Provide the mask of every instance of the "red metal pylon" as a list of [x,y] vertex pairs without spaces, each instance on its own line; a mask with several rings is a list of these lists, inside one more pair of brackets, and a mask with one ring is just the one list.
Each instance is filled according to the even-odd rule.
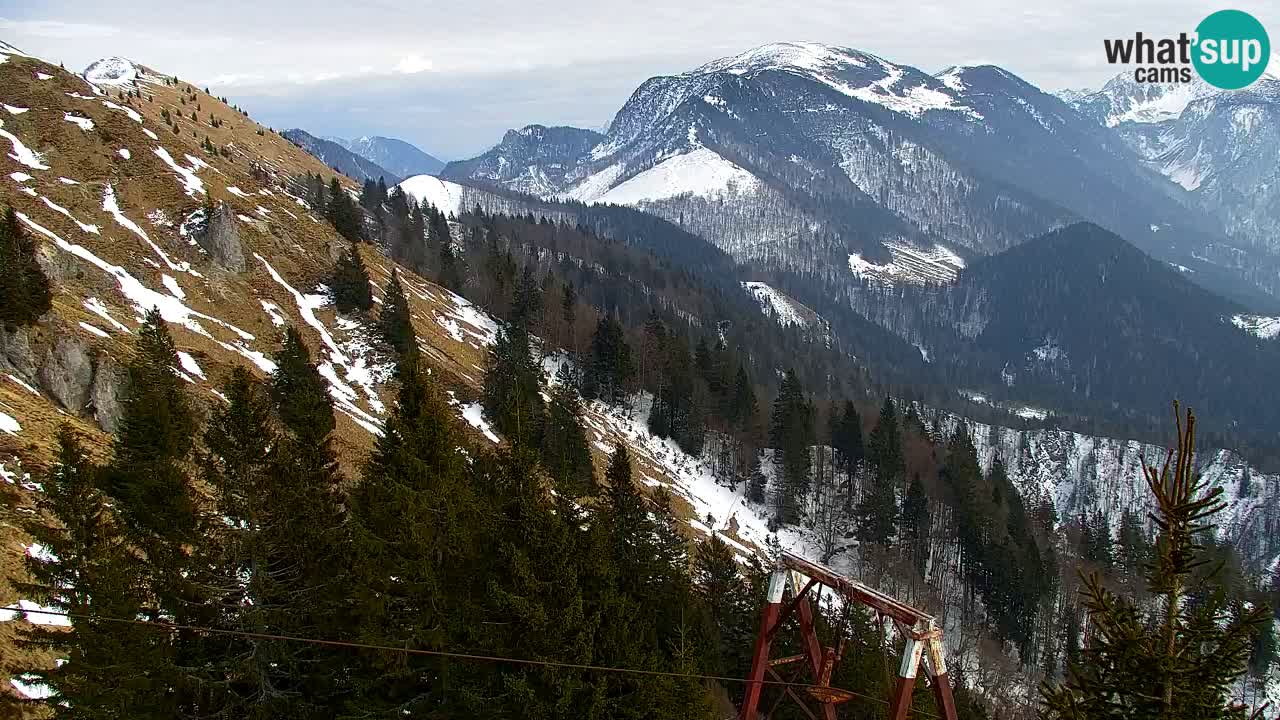
[[[770,577],[767,599],[754,647],[752,666],[738,720],[758,720],[760,694],[766,673],[776,676],[772,665],[802,661],[812,674],[813,682],[807,694],[819,703],[824,720],[835,720],[835,706],[854,698],[853,693],[829,686],[832,672],[843,651],[843,638],[838,638],[836,648],[823,648],[814,626],[810,591],[817,586],[830,587],[846,601],[868,606],[910,628],[897,679],[889,699],[891,720],[904,720],[909,711],[916,675],[923,658],[944,720],[956,720],[955,706],[943,655],[942,632],[936,627],[932,616],[861,583],[839,575],[831,569],[784,551]],[[803,655],[770,660],[769,651],[773,637],[793,613],[798,616]],[[788,580],[794,594],[784,608],[783,599]],[[796,694],[788,687],[786,693],[812,716]]]

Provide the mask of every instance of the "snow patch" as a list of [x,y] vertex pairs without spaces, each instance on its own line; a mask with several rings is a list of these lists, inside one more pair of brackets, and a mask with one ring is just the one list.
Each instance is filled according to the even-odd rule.
[[166,149],[162,147],[154,148],[154,153],[163,161],[180,177],[187,195],[194,198],[196,194],[205,194],[203,182],[195,173],[199,166],[194,163],[192,168],[188,168],[178,165]]
[[3,129],[3,121],[0,121],[0,136],[9,140],[14,150],[8,156],[25,166],[37,170],[48,170],[50,166],[44,165],[42,156],[24,145],[21,140],[11,133]]
[[1277,338],[1280,334],[1280,317],[1273,317],[1237,314],[1232,317],[1232,323],[1238,328],[1262,339],[1269,340]]
[[801,327],[807,326],[806,316],[801,313],[801,308],[808,310],[783,293],[762,282],[744,281],[740,284],[756,298],[765,314],[774,316],[780,325],[784,327],[794,325]]
[[398,184],[402,191],[419,203],[426,201],[447,215],[459,215],[463,210],[463,186],[429,175],[415,175]]
[[687,195],[711,198],[752,194],[761,183],[754,175],[709,149],[701,147],[690,152],[672,157],[633,177],[591,200],[596,202],[629,205]]
[[189,354],[183,351],[177,351],[177,355],[182,369],[188,373],[199,377],[205,380],[205,375],[193,357]]
[[84,330],[98,337],[106,338],[109,337],[109,333],[93,325],[83,321],[81,321],[77,324]]
[[483,410],[478,402],[473,402],[462,407],[462,417],[471,425],[481,432],[487,439],[496,444],[500,442],[499,438],[493,431],[490,425],[483,415]]
[[94,124],[91,119],[76,115],[69,112],[64,112],[64,119],[69,122],[73,123],[80,127],[84,131],[88,131],[93,130]]
[[15,418],[3,412],[0,412],[0,431],[15,436],[21,431],[21,425]]
[[26,108],[13,106],[7,104],[3,104],[4,109],[8,112],[13,115],[17,115],[28,112],[30,108]]

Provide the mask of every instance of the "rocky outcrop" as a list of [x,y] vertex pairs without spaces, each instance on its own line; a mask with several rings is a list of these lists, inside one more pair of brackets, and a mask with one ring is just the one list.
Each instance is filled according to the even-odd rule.
[[231,208],[224,202],[206,218],[203,226],[193,233],[194,238],[201,248],[205,250],[217,265],[231,272],[242,272],[247,269],[235,214]]
[[39,385],[68,411],[79,412],[88,406],[90,388],[94,374],[93,361],[84,343],[74,335],[60,334],[42,354],[38,371]]
[[122,413],[121,402],[126,384],[126,376],[124,371],[114,359],[105,353],[100,353],[96,359],[95,368],[90,394],[91,407],[94,416],[99,425],[105,432],[114,434],[118,428]]
[[0,327],[0,371],[10,372],[28,382],[34,382],[36,374],[36,368],[35,355],[31,347],[30,332],[28,328],[18,328],[8,332]]

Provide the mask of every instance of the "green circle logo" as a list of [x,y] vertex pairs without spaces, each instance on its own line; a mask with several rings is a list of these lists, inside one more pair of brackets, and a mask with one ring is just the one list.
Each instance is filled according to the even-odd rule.
[[1196,28],[1198,38],[1192,59],[1199,76],[1208,83],[1218,88],[1232,90],[1248,86],[1260,77],[1265,70],[1270,58],[1269,38],[1262,24],[1250,14],[1239,10],[1222,10],[1207,16]]

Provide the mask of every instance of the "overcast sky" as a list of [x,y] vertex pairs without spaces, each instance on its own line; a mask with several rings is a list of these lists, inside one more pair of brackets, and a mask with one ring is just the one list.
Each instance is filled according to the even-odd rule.
[[377,134],[401,137],[446,160],[471,156],[498,142],[505,129],[535,123],[602,128],[639,83],[652,75],[675,73],[770,41],[811,40],[853,47],[931,72],[952,64],[995,63],[1046,89],[1099,85],[1115,72],[1103,60],[1102,39],[1143,33],[1162,36],[1190,30],[1208,13],[1228,6],[1249,11],[1271,30],[1273,46],[1280,44],[1280,2],[1233,1],[1221,6],[1178,0],[944,0],[920,3],[855,0],[630,0],[470,0],[439,2],[220,0],[189,5],[181,0],[0,0],[0,38],[26,51],[78,70],[99,57],[118,54],[212,89],[247,108],[255,119],[277,128],[300,126],[320,136]]

